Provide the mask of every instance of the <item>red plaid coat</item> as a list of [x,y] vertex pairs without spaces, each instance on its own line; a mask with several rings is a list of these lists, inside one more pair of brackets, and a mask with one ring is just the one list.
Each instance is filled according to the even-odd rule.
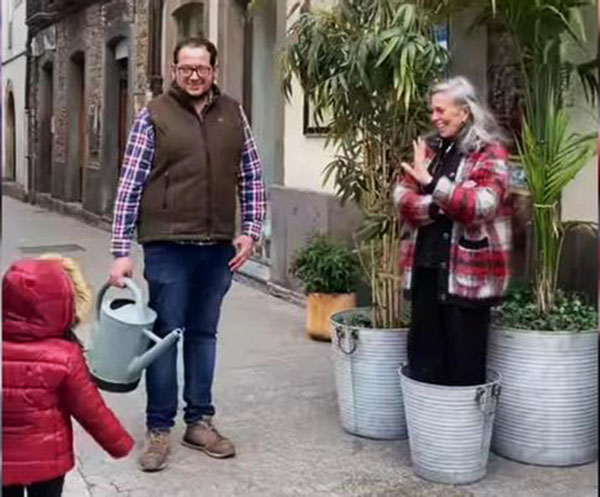
[[[432,195],[423,194],[414,180],[406,174],[400,178],[394,192],[394,201],[403,224],[400,247],[400,261],[405,287],[410,289],[418,228],[433,222],[429,214],[430,205],[435,202],[445,214],[453,220],[449,265],[448,294],[472,300],[495,299],[502,296],[506,290],[509,279],[509,259],[511,248],[511,222],[508,189],[509,176],[507,162],[507,151],[501,146],[487,145],[479,147],[461,160],[454,182],[445,176],[440,178]],[[433,152],[428,149],[428,159],[433,160]]]

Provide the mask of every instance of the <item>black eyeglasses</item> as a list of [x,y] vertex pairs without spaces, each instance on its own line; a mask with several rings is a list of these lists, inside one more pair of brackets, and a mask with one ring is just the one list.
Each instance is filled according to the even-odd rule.
[[196,67],[188,66],[177,66],[176,69],[177,71],[182,77],[187,78],[191,77],[194,72],[200,77],[205,77],[211,74],[213,68],[209,66],[194,66]]

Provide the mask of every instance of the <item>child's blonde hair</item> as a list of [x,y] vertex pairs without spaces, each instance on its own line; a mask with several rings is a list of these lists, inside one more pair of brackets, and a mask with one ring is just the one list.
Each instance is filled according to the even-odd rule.
[[53,260],[60,263],[72,282],[74,294],[75,308],[75,321],[72,325],[76,325],[83,321],[91,309],[93,302],[93,293],[91,287],[84,277],[80,265],[74,260],[56,253],[48,253],[40,256],[38,259],[45,260]]

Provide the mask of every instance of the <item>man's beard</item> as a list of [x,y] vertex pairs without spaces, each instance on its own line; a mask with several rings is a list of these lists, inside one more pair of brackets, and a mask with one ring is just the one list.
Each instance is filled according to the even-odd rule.
[[211,86],[207,89],[200,95],[193,95],[177,84],[176,78],[172,80],[172,86],[178,90],[183,93],[189,98],[192,103],[198,103],[202,102],[208,98],[210,92]]

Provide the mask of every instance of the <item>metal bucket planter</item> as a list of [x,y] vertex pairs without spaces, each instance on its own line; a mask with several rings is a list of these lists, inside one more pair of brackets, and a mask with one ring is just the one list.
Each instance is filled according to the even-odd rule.
[[514,330],[491,328],[488,351],[488,365],[501,373],[503,380],[503,393],[499,403],[491,449],[502,456],[525,463],[552,466],[567,466],[593,462],[598,456],[598,332],[569,333]]
[[405,439],[407,435],[406,423],[401,389],[396,370],[407,360],[406,348],[408,329],[375,329],[345,324],[349,318],[359,316],[370,317],[370,309],[358,308],[334,314],[331,319],[332,331],[332,352],[341,424],[345,430],[355,435],[375,439]]
[[500,375],[492,370],[488,371],[488,383],[480,385],[455,387],[423,383],[412,379],[406,375],[406,366],[399,371],[401,381],[408,426],[410,452],[415,474],[429,481],[448,484],[463,484],[472,483],[482,479],[486,472],[495,411],[500,390]]

